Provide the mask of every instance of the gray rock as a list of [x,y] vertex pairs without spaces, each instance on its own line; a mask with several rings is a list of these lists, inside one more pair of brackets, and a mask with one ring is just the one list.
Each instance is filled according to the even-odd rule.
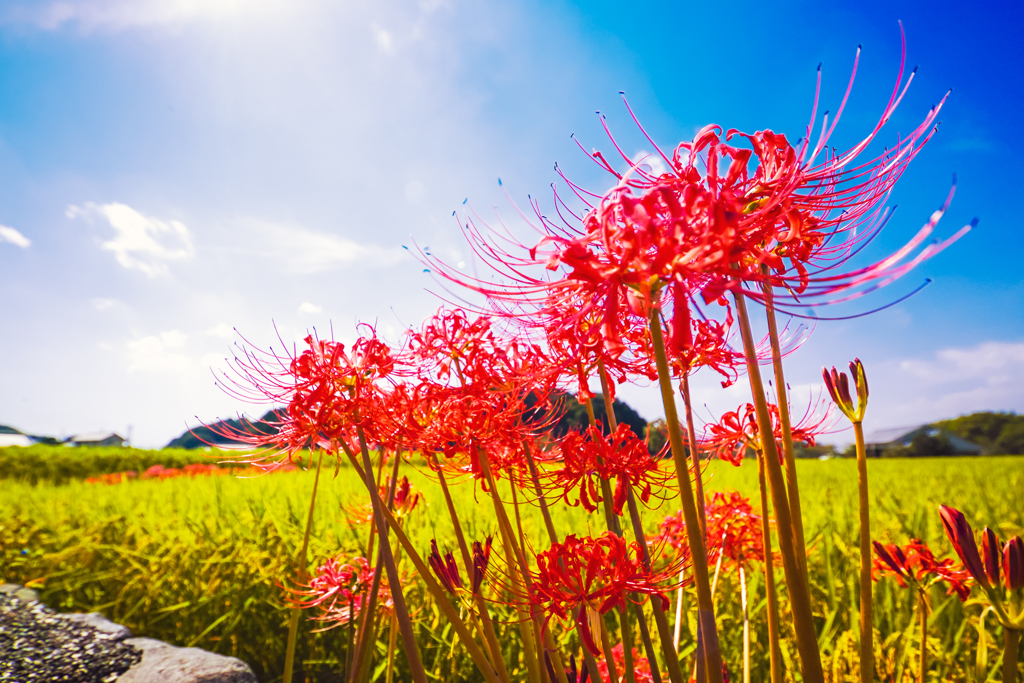
[[23,602],[26,603],[34,603],[39,602],[39,598],[38,593],[34,590],[29,588],[21,587],[13,592],[13,595]]
[[0,594],[12,594],[16,591],[23,587],[18,584],[4,583],[0,585]]
[[95,613],[81,614],[82,613],[60,615],[64,618],[78,625],[88,626],[94,629],[104,636],[112,640],[119,641],[132,637],[132,632],[127,627],[110,621],[101,614]]
[[157,640],[146,638],[129,638],[123,642],[142,651],[142,660],[117,679],[117,683],[257,683],[256,679],[248,665],[238,659],[215,654],[196,648],[179,648]]

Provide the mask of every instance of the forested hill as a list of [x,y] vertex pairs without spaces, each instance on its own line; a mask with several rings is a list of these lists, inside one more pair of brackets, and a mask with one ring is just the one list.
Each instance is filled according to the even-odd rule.
[[947,420],[938,421],[932,424],[982,447],[984,453],[997,455],[1024,454],[1024,415],[1017,415],[1012,412],[979,412]]

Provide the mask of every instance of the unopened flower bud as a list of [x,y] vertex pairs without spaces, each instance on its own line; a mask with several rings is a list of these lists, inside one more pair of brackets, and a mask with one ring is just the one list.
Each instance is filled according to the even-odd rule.
[[862,364],[858,358],[849,364],[857,396],[856,404],[850,392],[849,380],[846,374],[838,371],[833,367],[831,371],[823,367],[823,376],[826,386],[833,401],[847,417],[851,422],[858,423],[863,421],[868,397],[868,390],[865,372]]
[[1005,545],[1003,549],[1003,559],[1004,563],[1003,567],[1005,575],[1005,584],[1008,590],[1018,590],[1024,587],[1024,541],[1018,536],[1014,536]]
[[488,567],[493,537],[488,536],[484,545],[477,541],[473,541],[473,565],[472,592],[477,595],[480,588]]
[[939,510],[943,525],[947,535],[959,557],[972,577],[986,589],[989,585],[984,566],[980,557],[972,529],[961,512],[948,506],[940,505]]
[[453,555],[450,551],[442,558],[437,545],[436,540],[431,540],[431,552],[428,557],[428,562],[440,582],[449,593],[455,594],[462,585],[461,579]]
[[998,586],[1000,579],[1000,544],[998,538],[993,530],[986,526],[982,533],[982,556],[984,561],[985,571],[988,579],[992,586]]

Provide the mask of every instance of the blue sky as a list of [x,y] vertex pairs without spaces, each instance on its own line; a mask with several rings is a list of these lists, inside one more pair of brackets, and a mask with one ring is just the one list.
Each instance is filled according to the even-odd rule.
[[[64,436],[83,431],[131,429],[136,445],[158,447],[194,423],[252,409],[216,389],[211,369],[222,368],[239,333],[259,346],[299,340],[313,327],[350,339],[358,321],[374,322],[392,340],[437,308],[428,277],[402,247],[414,241],[455,262],[467,257],[451,212],[468,203],[483,215],[511,214],[505,191],[520,205],[531,195],[549,203],[555,161],[579,183],[600,191],[609,183],[571,141],[573,132],[585,147],[609,148],[594,112],[600,110],[629,153],[647,150],[617,95],[622,90],[653,137],[668,148],[710,122],[748,130],[771,128],[798,139],[810,115],[817,64],[823,63],[822,109],[835,109],[845,87],[858,43],[864,47],[854,91],[832,141],[845,148],[867,134],[886,102],[900,62],[900,19],[906,28],[908,67],[920,66],[914,85],[880,138],[890,142],[913,128],[952,86],[939,129],[895,189],[896,216],[872,248],[875,257],[896,249],[925,222],[959,174],[957,196],[937,232],[945,237],[977,215],[978,229],[857,310],[885,303],[930,277],[936,280],[918,296],[874,316],[820,325],[787,365],[797,404],[820,388],[820,367],[862,358],[873,386],[866,429],[912,424],[983,409],[1024,411],[1024,240],[1018,218],[1024,52],[1015,32],[1024,19],[1020,3],[992,4],[981,10],[951,3],[858,2],[835,8],[816,3],[651,3],[493,3],[448,1],[348,3],[260,0],[41,0],[0,3],[0,293],[3,303],[0,349],[0,422],[29,432]],[[743,384],[723,392],[710,374],[694,381],[703,416],[734,408],[744,398]],[[661,413],[656,390],[630,386],[620,394],[650,419]]]

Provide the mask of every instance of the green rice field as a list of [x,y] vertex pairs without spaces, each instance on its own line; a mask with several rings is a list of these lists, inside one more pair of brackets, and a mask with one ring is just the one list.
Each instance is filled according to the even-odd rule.
[[[97,611],[142,635],[240,657],[265,681],[279,680],[283,670],[288,613],[281,590],[300,574],[296,562],[314,473],[301,470],[245,479],[230,476],[137,480],[112,485],[83,483],[86,476],[129,468],[80,450],[55,453],[57,458],[87,458],[87,462],[48,468],[34,449],[0,449],[0,580],[33,586],[47,604],[61,611]],[[872,538],[901,544],[915,537],[925,539],[941,557],[951,554],[936,509],[940,503],[962,509],[976,530],[988,524],[1004,539],[1024,532],[1024,456],[870,460]],[[857,480],[854,460],[798,461],[814,611],[827,675],[834,681],[853,680],[856,671],[857,577]],[[318,494],[309,561],[311,568],[330,555],[362,555],[369,531],[364,524],[350,521],[369,500],[350,468],[330,463]],[[933,589],[928,648],[935,664],[930,673],[936,681],[969,680],[975,662],[979,605],[963,605],[938,587]],[[919,636],[912,614],[914,596],[888,579],[875,583],[876,662],[882,680],[911,680]],[[413,576],[412,564],[403,565],[425,666],[436,680],[478,680],[470,659],[452,641],[450,626]],[[454,543],[440,488],[411,463],[402,469],[425,499],[406,519],[406,531],[425,551],[435,535],[441,543]],[[723,653],[736,682],[743,648],[738,576],[724,575],[715,595]],[[345,643],[345,628],[312,634],[317,623],[305,620],[297,654],[308,681],[335,665]],[[497,530],[492,508],[470,481],[452,489],[469,537],[478,539]],[[768,660],[763,578],[750,571],[753,681],[765,680]],[[739,491],[758,506],[756,466],[750,461],[740,467],[714,461],[706,472],[707,491]],[[604,519],[556,501],[552,507],[557,529],[601,533]],[[202,453],[153,451],[149,457],[166,465],[217,461]],[[535,507],[523,504],[523,524],[529,540],[541,547],[542,521]],[[654,501],[644,514],[645,526],[653,533],[662,517],[678,509],[673,501]],[[373,677],[383,681],[389,633],[386,619],[379,629]],[[787,677],[799,681],[799,675],[790,638],[783,638]],[[694,645],[695,623],[684,624],[681,653],[688,661]],[[996,677],[1001,644],[992,639],[987,663]],[[512,623],[499,626],[511,651],[519,640]],[[404,681],[400,654],[395,680]],[[510,619],[510,611],[497,608],[497,617]],[[148,462],[141,454],[134,470]]]

